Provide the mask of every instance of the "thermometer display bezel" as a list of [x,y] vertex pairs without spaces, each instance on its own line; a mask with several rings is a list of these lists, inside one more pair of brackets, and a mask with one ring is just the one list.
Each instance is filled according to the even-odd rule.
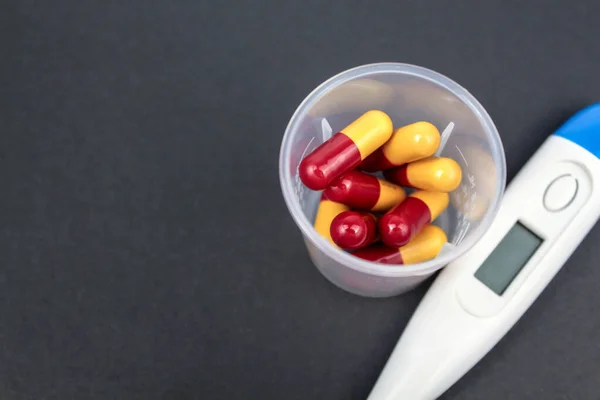
[[474,276],[481,282],[498,295],[502,295],[529,261],[545,240],[530,229],[520,221],[517,221],[509,230],[492,252],[488,256],[479,268],[475,271]]
[[[483,236],[479,245],[466,255],[462,262],[471,270],[457,283],[456,291],[459,302],[466,311],[477,317],[489,317],[495,315],[503,309],[535,269],[539,267],[543,268],[545,256],[561,235],[565,229],[587,202],[591,194],[592,188],[591,178],[585,168],[571,161],[558,161],[544,170],[536,172],[537,179],[526,186],[512,187],[507,191],[499,212],[488,232]],[[501,295],[495,292],[475,277],[475,273],[518,221],[543,240],[541,244],[512,280]],[[568,174],[578,181],[577,195],[567,207],[559,211],[551,211],[544,207],[543,200],[547,188],[556,178]]]

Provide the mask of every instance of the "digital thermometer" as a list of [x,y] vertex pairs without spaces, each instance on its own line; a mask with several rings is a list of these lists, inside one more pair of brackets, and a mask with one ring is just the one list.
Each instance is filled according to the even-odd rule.
[[415,312],[367,400],[434,400],[440,396],[487,354],[521,317],[552,279],[600,217],[600,103],[580,111],[548,138],[512,181],[506,191],[498,212],[490,228],[473,248],[444,268],[432,285]]

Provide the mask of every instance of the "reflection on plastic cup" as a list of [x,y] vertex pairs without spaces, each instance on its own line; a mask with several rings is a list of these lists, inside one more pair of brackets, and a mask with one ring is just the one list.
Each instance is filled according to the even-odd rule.
[[350,81],[333,89],[325,95],[323,101],[316,104],[310,111],[310,115],[317,117],[322,117],[354,111],[360,113],[370,109],[381,109],[386,108],[390,104],[394,97],[394,91],[390,84],[373,79],[369,79],[363,78]]
[[[398,83],[393,86],[396,93],[393,103],[392,112],[400,116],[402,124],[407,124],[422,120],[426,120],[432,123],[441,130],[447,125],[448,121],[454,121],[466,128],[470,125],[480,126],[476,116],[474,116],[466,103],[442,86],[436,85],[432,85],[424,87],[423,83],[418,77],[414,77],[404,82]],[[435,101],[438,106],[431,108],[431,98],[437,99]],[[480,130],[474,129],[475,134]]]
[[458,189],[451,193],[450,198],[451,203],[456,210],[470,221],[479,221],[485,214],[491,201],[495,195],[494,178],[497,172],[496,166],[489,151],[484,149],[481,144],[474,140],[468,135],[458,133],[455,138],[455,143],[453,147],[449,147],[444,151],[445,155],[458,161],[463,171],[467,171],[463,175],[463,179]]

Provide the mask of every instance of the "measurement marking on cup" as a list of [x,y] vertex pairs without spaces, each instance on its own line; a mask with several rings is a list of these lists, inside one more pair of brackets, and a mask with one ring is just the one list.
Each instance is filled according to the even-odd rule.
[[470,226],[470,223],[466,221],[467,220],[463,218],[460,223],[460,230],[457,237],[455,238],[454,242],[455,242],[457,246],[464,238],[465,237]]
[[470,222],[467,222],[465,227],[460,238],[460,241],[462,241],[466,235],[470,227]]
[[456,144],[455,146],[456,148],[458,152],[459,152],[465,163],[465,166],[468,167],[468,163],[464,155],[460,149]]
[[[472,208],[474,208],[476,199],[477,199],[477,192],[473,192],[471,196],[471,197],[470,201],[471,199]],[[472,187],[475,187],[474,183]]]
[[321,124],[323,143],[332,137],[332,129],[326,118],[321,119]]
[[471,185],[471,188],[475,188],[476,184],[475,186],[475,179],[474,175],[470,174],[468,174],[468,179]]
[[304,159],[305,156],[309,148],[313,141],[314,141],[315,137],[313,137],[308,143],[302,154],[301,159],[301,160]]
[[440,142],[440,144],[437,151],[436,152],[435,156],[440,156],[440,155],[444,148],[453,130],[454,126],[455,126],[453,122],[450,122],[446,128],[444,130],[441,135]]
[[[304,188],[299,176],[299,164],[296,170],[296,175],[294,179],[295,187],[295,192],[297,199],[300,205],[303,209],[305,204],[303,196],[304,192]],[[316,137],[312,137],[305,148],[301,156],[300,160],[304,159],[307,152],[315,138]]]
[[443,244],[442,248],[438,254],[437,258],[443,255],[452,251],[455,247],[455,245],[451,243],[447,242]]

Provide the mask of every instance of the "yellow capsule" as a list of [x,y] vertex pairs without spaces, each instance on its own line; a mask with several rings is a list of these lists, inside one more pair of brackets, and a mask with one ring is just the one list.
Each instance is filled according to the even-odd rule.
[[439,227],[434,225],[427,225],[413,240],[406,245],[399,248],[399,251],[404,264],[413,264],[429,260],[437,256],[441,250],[443,245],[448,241],[447,236],[443,230]]
[[350,208],[343,204],[332,201],[323,196],[322,195],[318,208],[314,223],[314,227],[317,232],[335,246],[338,247],[333,241],[331,236],[330,229],[331,223],[335,217],[343,212],[351,210]]
[[356,145],[360,153],[361,159],[364,159],[380,147],[389,140],[393,132],[393,123],[389,116],[384,112],[377,110],[372,110],[365,113],[341,131]]
[[404,186],[430,191],[445,192],[450,192],[456,189],[459,185],[462,179],[462,171],[460,166],[454,159],[443,157],[430,157],[416,161],[400,167],[391,169],[384,172],[385,177],[391,182]]
[[432,123],[421,121],[400,128],[395,131],[390,138],[381,148],[374,152],[360,164],[360,168],[366,171],[371,172],[388,169],[431,156],[437,151],[440,143],[440,132]]
[[447,237],[444,231],[436,225],[426,225],[421,232],[417,235],[407,244],[399,248],[394,248],[379,244],[360,249],[354,252],[353,255],[360,258],[371,261],[384,264],[413,264],[423,262],[435,258],[439,253],[444,245],[447,241]]

